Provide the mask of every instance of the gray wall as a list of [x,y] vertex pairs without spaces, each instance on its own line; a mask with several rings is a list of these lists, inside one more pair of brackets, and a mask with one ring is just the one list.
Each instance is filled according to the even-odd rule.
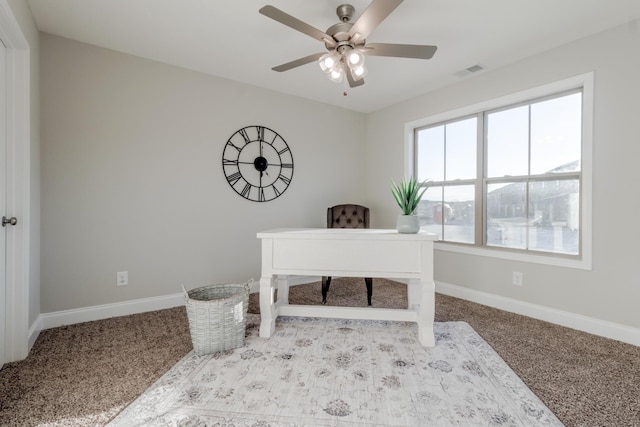
[[[42,136],[42,313],[177,293],[182,282],[188,288],[211,283],[260,279],[260,246],[256,232],[277,227],[325,227],[327,206],[345,202],[364,203],[365,115],[186,70],[46,34],[41,34]],[[227,139],[238,129],[255,123],[277,130],[290,146],[295,160],[294,179],[285,193],[273,201],[262,204],[241,199],[228,185],[221,169],[222,150]],[[129,271],[129,287],[115,287],[117,271]]]
[[[398,210],[389,194],[389,177],[398,178],[404,174],[403,144],[405,123],[595,70],[593,196],[593,269],[588,271],[439,251],[435,254],[435,273],[437,281],[634,327],[640,327],[638,304],[640,300],[640,281],[635,271],[640,253],[637,245],[640,237],[636,216],[640,209],[640,194],[635,187],[640,151],[637,122],[640,87],[637,71],[640,67],[640,31],[636,22],[564,46],[498,70],[489,70],[474,78],[368,115],[367,120],[367,199],[370,206],[377,214],[373,221],[375,227],[393,227]],[[511,285],[511,271],[522,271],[525,279],[523,288]]]

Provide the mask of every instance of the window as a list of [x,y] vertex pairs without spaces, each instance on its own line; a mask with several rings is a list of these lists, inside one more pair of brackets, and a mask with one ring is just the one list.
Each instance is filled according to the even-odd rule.
[[521,259],[527,258],[562,259],[579,261],[579,268],[590,268],[590,216],[587,210],[590,199],[590,134],[590,130],[592,89],[586,74],[576,83],[575,79],[545,88],[511,96],[471,108],[408,124],[413,174],[421,181],[428,179],[431,183],[417,210],[423,230],[437,233],[442,242],[457,244],[446,248],[472,253],[476,250],[490,250],[493,256]]
[[431,180],[433,185],[427,189],[417,211],[424,229],[439,235],[441,239],[454,242],[475,243],[475,188],[477,180],[477,139],[478,117],[471,117],[416,130],[416,154],[417,165],[416,170],[419,181]]

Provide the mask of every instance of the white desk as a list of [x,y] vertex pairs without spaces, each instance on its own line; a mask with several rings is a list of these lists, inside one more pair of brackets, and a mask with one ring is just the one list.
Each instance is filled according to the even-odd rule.
[[[275,328],[275,320],[278,315],[339,318],[350,319],[408,321],[417,322],[420,343],[424,346],[433,346],[435,342],[433,333],[435,285],[433,279],[433,242],[438,237],[432,233],[401,234],[394,230],[372,229],[276,229],[258,233],[257,237],[262,240],[262,270],[260,282],[261,337],[270,337]],[[289,290],[286,275],[363,277],[408,279],[408,309],[386,309],[366,307],[347,307],[292,305],[288,303]],[[278,302],[274,298],[276,284],[278,291]]]

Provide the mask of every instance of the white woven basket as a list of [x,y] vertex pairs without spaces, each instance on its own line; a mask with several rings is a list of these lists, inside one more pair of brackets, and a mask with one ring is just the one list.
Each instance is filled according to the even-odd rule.
[[185,295],[185,301],[194,351],[197,355],[202,355],[229,350],[243,346],[245,336],[248,299],[251,281],[244,284],[216,284],[193,289],[187,292],[182,284],[182,288]]

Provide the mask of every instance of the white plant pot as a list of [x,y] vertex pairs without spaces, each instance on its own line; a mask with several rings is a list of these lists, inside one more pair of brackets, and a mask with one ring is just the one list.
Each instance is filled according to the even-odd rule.
[[419,232],[420,228],[419,220],[417,215],[405,215],[402,214],[398,215],[396,227],[398,232],[408,234],[414,234]]

